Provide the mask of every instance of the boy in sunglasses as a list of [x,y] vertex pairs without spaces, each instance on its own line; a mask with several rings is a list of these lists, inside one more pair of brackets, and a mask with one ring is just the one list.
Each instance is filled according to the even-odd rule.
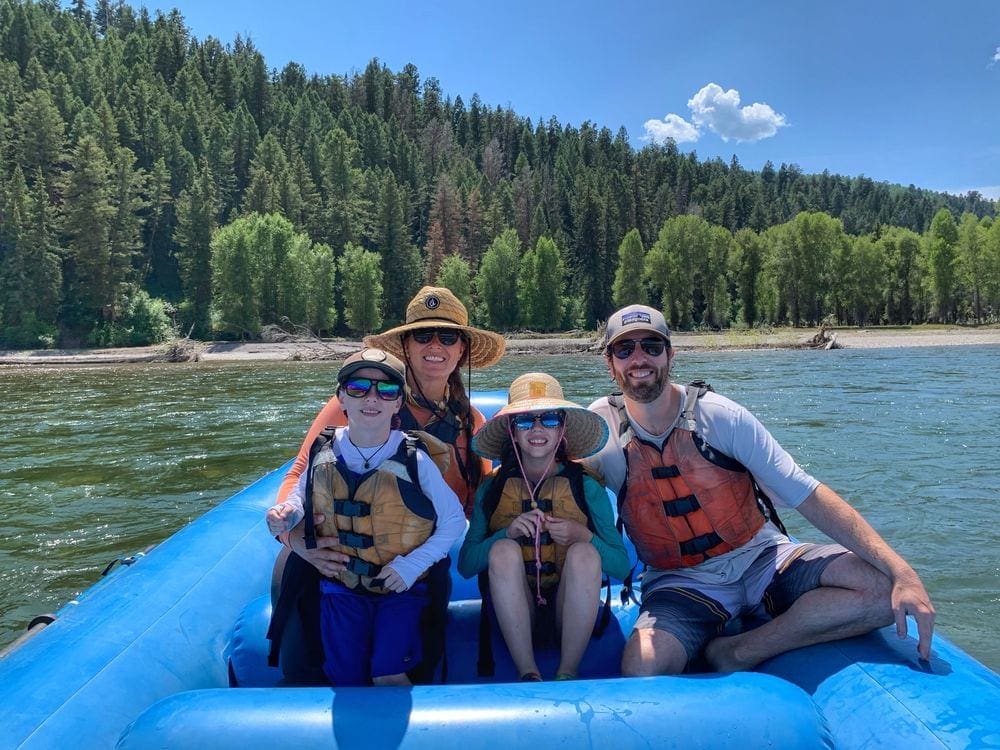
[[516,378],[510,386],[508,403],[474,435],[473,450],[480,455],[501,462],[478,489],[469,531],[459,554],[458,569],[465,578],[488,572],[488,584],[484,587],[521,680],[541,681],[533,647],[533,629],[540,641],[560,643],[560,660],[555,680],[574,679],[594,627],[599,605],[602,573],[621,579],[628,575],[630,565],[623,541],[615,529],[610,502],[603,486],[572,460],[596,453],[607,440],[607,428],[602,418],[563,398],[560,383],[545,373],[529,373]]
[[[401,360],[379,349],[366,349],[347,358],[337,376],[339,397],[348,425],[322,432],[310,451],[308,466],[284,502],[267,510],[267,525],[272,534],[283,534],[305,519],[306,545],[315,547],[317,537],[336,537],[339,543],[331,548],[348,557],[344,569],[321,579],[320,622],[325,659],[323,671],[334,686],[410,685],[406,672],[421,661],[422,650],[419,620],[428,600],[426,573],[464,533],[467,524],[458,499],[431,458],[392,425],[402,404],[405,369]],[[313,511],[326,517],[321,524],[312,524]]]
[[[645,567],[640,614],[623,652],[622,673],[627,676],[681,673],[699,655],[716,671],[748,670],[767,659],[791,649],[866,633],[895,621],[898,635],[905,638],[907,613],[917,619],[919,658],[929,659],[935,611],[919,576],[844,499],[804,471],[751,413],[698,381],[685,387],[670,383],[669,374],[674,355],[664,315],[648,306],[633,305],[615,312],[607,321],[605,354],[609,373],[622,392],[596,401],[589,408],[606,419],[612,435],[605,447],[584,463],[600,474],[619,497],[619,515]],[[790,540],[773,511],[773,505],[794,509],[838,544],[800,544]],[[740,632],[747,622],[764,623]]]

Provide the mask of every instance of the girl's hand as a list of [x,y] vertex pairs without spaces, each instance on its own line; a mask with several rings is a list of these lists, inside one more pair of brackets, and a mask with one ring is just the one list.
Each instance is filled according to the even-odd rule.
[[545,520],[545,527],[555,543],[564,546],[579,542],[590,542],[594,536],[587,527],[580,523],[570,519],[547,516]]
[[545,519],[544,513],[538,509],[533,509],[518,516],[507,528],[507,538],[516,539],[523,537],[533,538],[536,534],[536,530],[543,527]]

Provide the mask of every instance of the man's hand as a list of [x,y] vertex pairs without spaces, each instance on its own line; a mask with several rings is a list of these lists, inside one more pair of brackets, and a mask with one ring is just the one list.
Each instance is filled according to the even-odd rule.
[[[349,558],[346,554],[328,548],[337,544],[337,539],[333,537],[316,537],[317,548],[306,550],[304,536],[305,521],[303,518],[289,533],[288,542],[293,551],[316,568],[323,576],[332,577],[337,573],[346,569]],[[317,512],[314,516],[314,524],[318,526],[325,521],[325,516]]]
[[907,634],[906,614],[913,616],[917,624],[918,636],[917,652],[921,659],[929,661],[936,612],[918,575],[914,572],[910,575],[900,576],[894,579],[891,597],[891,603],[896,625],[897,634],[902,640]]

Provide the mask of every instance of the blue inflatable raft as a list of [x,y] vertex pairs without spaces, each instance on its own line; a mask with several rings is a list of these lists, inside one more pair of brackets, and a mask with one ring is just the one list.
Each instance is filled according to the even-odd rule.
[[[280,746],[318,748],[537,748],[545,746],[639,748],[907,748],[1000,748],[1000,677],[937,634],[930,663],[917,661],[914,637],[900,641],[892,627],[858,638],[798,650],[768,661],[753,673],[622,679],[618,672],[621,649],[637,614],[635,605],[615,605],[611,626],[587,648],[578,682],[519,683],[498,635],[494,631],[495,678],[476,677],[479,605],[474,584],[456,577],[448,627],[448,683],[410,688],[278,688],[277,671],[266,665],[272,563],[279,549],[262,522],[286,467],[282,467],[224,502],[127,566],[120,567],[56,613],[55,621],[0,658],[0,748],[272,748]],[[503,393],[476,397],[477,406],[489,414],[502,402]],[[546,653],[539,666],[552,673],[556,655]]]

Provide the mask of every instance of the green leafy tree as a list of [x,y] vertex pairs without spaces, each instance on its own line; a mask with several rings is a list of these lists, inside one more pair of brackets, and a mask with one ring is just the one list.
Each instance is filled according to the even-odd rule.
[[339,262],[343,298],[345,302],[344,316],[347,326],[356,333],[364,335],[379,329],[382,324],[381,308],[383,300],[382,271],[379,255],[352,243],[348,243]]
[[919,256],[921,252],[921,238],[916,232],[899,227],[888,227],[876,242],[879,254],[885,261],[887,276],[885,294],[885,308],[888,322],[895,324],[908,324],[924,317],[920,312],[923,307]]
[[989,268],[984,250],[985,230],[975,215],[966,211],[961,217],[958,228],[957,259],[958,280],[963,292],[963,305],[967,315],[977,323],[982,323],[984,319],[984,286],[989,284]]
[[885,307],[887,270],[888,266],[887,260],[878,247],[869,236],[852,237],[851,265],[849,276],[851,283],[851,292],[850,299],[853,322],[857,325],[871,325],[880,323]]
[[434,282],[435,286],[447,288],[453,292],[469,311],[473,309],[472,301],[472,272],[467,262],[458,255],[451,255],[444,259],[440,267],[439,272]]
[[618,265],[615,275],[612,290],[614,303],[618,308],[633,304],[648,304],[648,293],[644,283],[645,250],[638,229],[633,228],[626,233],[618,249]]
[[475,281],[477,296],[482,306],[482,316],[489,327],[495,330],[510,330],[516,326],[519,318],[517,287],[517,278],[512,270],[520,267],[521,246],[515,229],[508,229],[495,239],[485,254]]
[[657,239],[646,257],[646,277],[652,289],[662,296],[662,308],[673,326],[679,328],[690,328],[693,324],[695,279],[700,263],[700,258],[707,257],[711,252],[712,239],[709,224],[702,218],[691,215],[674,217],[664,222]]
[[952,214],[947,208],[942,208],[934,215],[929,229],[924,239],[925,257],[929,273],[928,286],[932,296],[932,317],[939,322],[954,321],[956,304],[956,285],[958,249],[958,231]]
[[522,324],[532,330],[549,331],[556,329],[561,325],[565,307],[564,290],[565,267],[557,246],[551,238],[541,236],[533,249],[526,252],[521,261],[518,285],[518,303]]
[[764,264],[765,249],[761,236],[751,229],[740,229],[734,236],[734,250],[730,267],[736,291],[736,298],[742,320],[749,327],[753,327],[761,318],[761,309],[759,300]]

